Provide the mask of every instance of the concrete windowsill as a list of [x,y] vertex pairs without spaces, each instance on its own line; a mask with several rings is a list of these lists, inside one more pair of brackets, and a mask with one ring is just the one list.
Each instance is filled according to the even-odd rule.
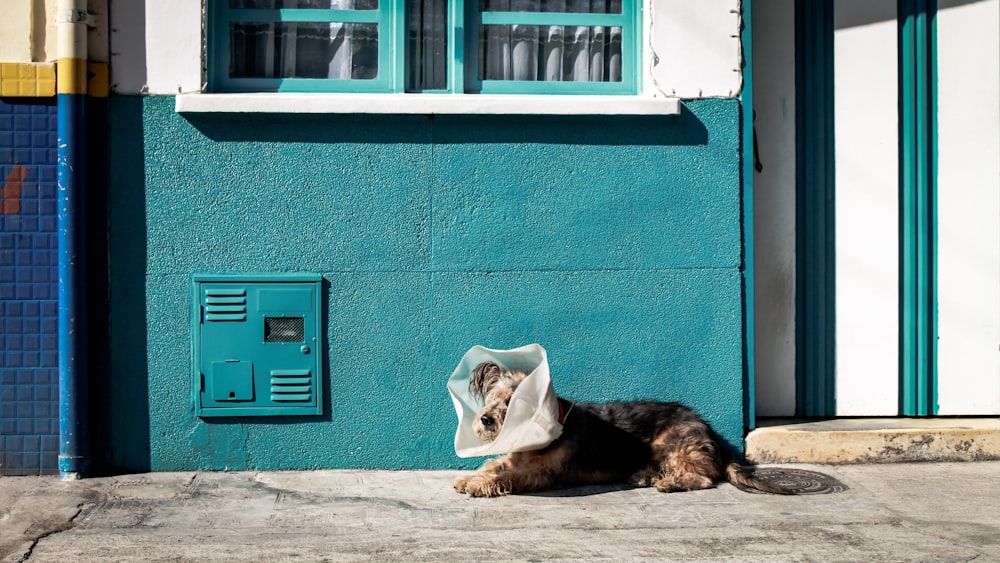
[[330,94],[296,93],[249,93],[211,94],[198,93],[176,95],[175,110],[179,113],[293,113],[316,114],[395,114],[430,115],[679,115],[681,105],[679,99],[664,97],[618,96],[475,95],[463,94]]

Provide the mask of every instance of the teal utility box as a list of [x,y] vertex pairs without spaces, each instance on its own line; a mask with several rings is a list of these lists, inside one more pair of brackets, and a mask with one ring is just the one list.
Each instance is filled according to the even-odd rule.
[[193,383],[196,414],[201,417],[281,416],[322,414],[322,277],[318,274],[288,273],[284,274],[196,274],[192,277],[193,295]]

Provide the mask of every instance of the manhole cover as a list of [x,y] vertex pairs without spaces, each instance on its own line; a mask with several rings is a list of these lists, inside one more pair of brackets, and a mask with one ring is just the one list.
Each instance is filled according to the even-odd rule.
[[[803,495],[837,493],[845,491],[848,487],[829,475],[814,471],[790,468],[757,468],[752,471],[755,477],[771,485],[779,487],[797,495]],[[747,492],[761,494],[767,494],[753,489],[738,487]]]

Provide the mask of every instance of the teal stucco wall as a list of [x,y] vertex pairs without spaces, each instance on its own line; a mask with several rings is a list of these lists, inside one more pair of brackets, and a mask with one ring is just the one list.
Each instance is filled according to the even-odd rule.
[[[740,106],[736,99],[689,102],[680,116],[628,118],[227,115],[178,115],[171,97],[116,97],[111,100],[110,246],[111,250],[111,372],[101,394],[107,399],[98,431],[108,448],[102,462],[114,468],[165,470],[244,468],[447,468],[477,465],[480,460],[459,460],[451,448],[456,417],[444,385],[464,352],[475,344],[504,349],[538,341],[547,349],[558,393],[579,400],[650,398],[684,401],[699,410],[735,448],[742,448],[743,380]],[[190,283],[192,272],[268,272],[309,270],[324,275],[326,343],[325,414],[319,417],[201,420],[192,413]]]

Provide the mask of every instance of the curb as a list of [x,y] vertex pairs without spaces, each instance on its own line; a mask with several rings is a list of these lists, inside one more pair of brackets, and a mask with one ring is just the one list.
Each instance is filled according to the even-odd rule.
[[1000,418],[947,418],[925,419],[899,418],[865,418],[818,421],[802,421],[780,420],[766,421],[758,428],[750,432],[746,439],[746,458],[755,463],[807,463],[830,464],[917,462],[924,461],[975,461],[1000,459]]

